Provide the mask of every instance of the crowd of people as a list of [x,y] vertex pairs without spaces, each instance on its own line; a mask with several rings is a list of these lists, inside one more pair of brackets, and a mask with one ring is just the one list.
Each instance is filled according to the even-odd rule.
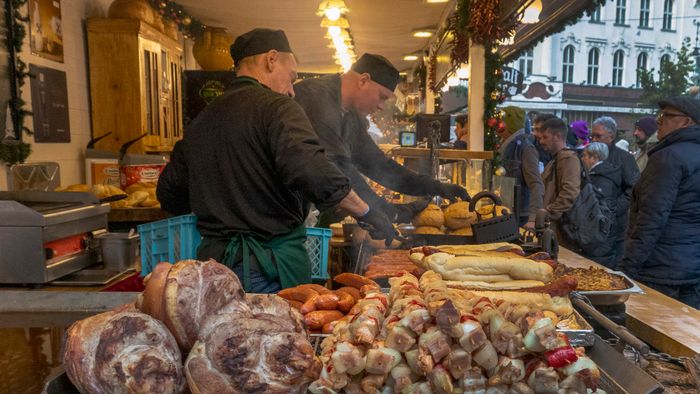
[[[619,140],[617,123],[612,117],[603,116],[593,121],[589,130],[585,121],[575,121],[568,125],[553,114],[532,114],[532,132],[528,132],[528,120],[519,128],[508,126],[498,133],[501,140],[500,153],[507,175],[516,178],[524,191],[518,198],[519,206],[524,208],[520,223],[531,222],[538,210],[544,209],[554,225],[561,245],[573,249],[607,267],[624,271],[632,278],[700,310],[700,154],[700,101],[690,97],[673,97],[660,102],[658,116],[643,116],[635,124],[634,134],[638,150],[632,154]],[[563,231],[578,199],[582,199],[586,184],[592,185],[600,212],[608,216],[606,221],[591,224],[609,223],[604,241],[584,245]],[[516,107],[505,107],[504,118],[525,118],[523,110]],[[586,229],[586,223],[578,222],[577,229]],[[590,220],[598,220],[592,214]]]

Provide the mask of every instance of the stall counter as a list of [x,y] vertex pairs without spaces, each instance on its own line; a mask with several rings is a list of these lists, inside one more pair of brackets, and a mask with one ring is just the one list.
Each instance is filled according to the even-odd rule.
[[[700,311],[688,306],[646,286],[639,284],[646,294],[631,295],[626,304],[626,310],[627,318],[626,325],[629,330],[639,338],[659,350],[672,356],[693,356],[700,353]],[[559,262],[572,267],[586,267],[593,266],[604,268],[604,267],[565,248],[560,248],[558,259]]]

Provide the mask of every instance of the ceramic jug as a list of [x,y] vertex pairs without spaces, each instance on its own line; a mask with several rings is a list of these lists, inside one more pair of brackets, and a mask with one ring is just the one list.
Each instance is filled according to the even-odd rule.
[[225,28],[207,27],[203,32],[196,37],[195,42],[192,49],[194,57],[202,69],[207,71],[222,70],[230,70],[233,65],[233,61],[230,55],[230,46],[233,41],[232,37]]

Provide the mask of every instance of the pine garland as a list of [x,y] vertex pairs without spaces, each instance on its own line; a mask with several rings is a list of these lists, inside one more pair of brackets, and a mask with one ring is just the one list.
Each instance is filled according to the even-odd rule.
[[167,0],[149,0],[150,5],[165,18],[176,23],[179,29],[186,38],[194,38],[206,29],[206,25],[199,20],[193,17],[186,12],[182,6],[173,1]]
[[3,139],[0,143],[0,161],[10,165],[24,162],[31,153],[31,145],[22,141],[22,134],[33,135],[32,131],[24,125],[26,116],[32,115],[32,112],[25,109],[25,102],[21,97],[21,90],[25,83],[28,72],[28,65],[17,55],[21,53],[26,33],[26,25],[29,21],[28,16],[23,16],[19,10],[25,7],[29,0],[7,0],[5,4],[5,19],[7,30],[7,39],[6,44],[9,55],[8,70],[11,91],[10,114],[14,130],[19,134],[17,139]]

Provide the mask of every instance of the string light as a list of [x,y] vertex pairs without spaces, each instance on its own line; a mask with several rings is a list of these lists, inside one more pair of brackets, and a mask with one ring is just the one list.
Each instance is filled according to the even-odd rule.
[[321,26],[327,29],[326,38],[330,40],[330,47],[335,50],[333,57],[336,63],[341,67],[343,71],[349,71],[356,58],[352,37],[349,31],[350,28],[348,20],[343,16],[350,11],[342,0],[326,0],[321,2],[317,11],[317,15],[322,17]]

